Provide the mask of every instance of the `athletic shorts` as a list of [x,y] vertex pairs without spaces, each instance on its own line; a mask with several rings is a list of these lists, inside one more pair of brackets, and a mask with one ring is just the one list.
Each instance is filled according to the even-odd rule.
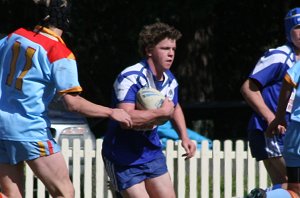
[[300,123],[298,122],[292,121],[287,128],[286,134],[284,142],[285,147],[284,148],[283,154],[286,164],[287,167],[300,167]]
[[20,141],[0,140],[0,163],[11,164],[13,165],[18,163],[22,161],[26,161],[35,159],[41,157],[50,155],[56,153],[60,151],[60,147],[53,138],[50,140],[36,142]]
[[144,164],[128,166],[121,166],[114,164],[106,158],[104,156],[103,158],[106,170],[107,173],[110,179],[110,187],[115,190],[119,192],[120,192],[137,184],[147,179],[154,178],[162,175],[168,172],[165,157],[162,157],[146,163]]
[[263,160],[270,158],[277,157],[281,157],[283,152],[283,143],[285,136],[286,135],[275,135],[271,138],[266,137],[264,132],[258,130],[248,131],[248,136],[249,144],[252,156],[258,161]]

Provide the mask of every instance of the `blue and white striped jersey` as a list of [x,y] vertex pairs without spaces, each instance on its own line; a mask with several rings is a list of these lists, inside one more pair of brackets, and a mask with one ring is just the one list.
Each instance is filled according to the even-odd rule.
[[[275,49],[271,49],[266,52],[260,59],[257,63],[251,74],[249,76],[250,79],[253,79],[261,85],[261,90],[262,96],[266,104],[270,109],[271,111],[276,112],[278,103],[278,100],[282,83],[282,82],[287,70],[293,66],[296,62],[296,58],[295,53],[292,46],[286,44]],[[258,114],[254,112],[249,122],[248,130],[252,130],[256,129],[261,131],[265,131],[267,127],[267,123]],[[292,102],[294,97],[294,94],[291,98],[290,103],[287,110],[287,119],[291,111]]]
[[47,108],[55,93],[78,92],[82,90],[78,81],[77,67],[74,55],[66,46],[60,37],[50,30],[45,28],[39,32],[30,31],[20,28],[0,41],[0,135],[0,139],[4,140],[23,141],[36,141],[50,139],[51,135],[49,131],[50,123],[47,116]]
[[[139,131],[121,129],[120,124],[112,120],[110,120],[109,126],[103,142],[103,153],[105,157],[117,164],[128,165],[142,164],[150,161],[161,155],[163,155],[161,151],[161,145],[159,137],[157,133],[157,127],[152,130],[143,132]],[[114,108],[119,103],[136,103],[136,95],[139,90],[144,87],[150,87],[155,88],[165,95],[167,97],[173,101],[175,105],[178,103],[178,84],[174,76],[169,70],[164,73],[164,81],[162,82],[156,80],[149,66],[145,60],[127,68],[121,72],[114,83],[113,104]]]

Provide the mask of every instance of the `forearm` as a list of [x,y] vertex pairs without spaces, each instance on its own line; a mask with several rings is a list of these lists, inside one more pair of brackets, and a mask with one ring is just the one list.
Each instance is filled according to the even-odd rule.
[[283,84],[282,85],[278,102],[277,112],[276,113],[276,117],[283,120],[284,118],[285,120],[286,110],[293,88],[294,87],[285,80],[283,80]]
[[165,115],[165,111],[164,113],[161,109],[156,109],[154,110],[131,110],[127,111],[131,117],[131,118],[133,122],[133,127],[137,127],[145,125],[154,124],[155,126],[155,122],[159,119],[168,119],[169,117]]
[[85,99],[78,95],[74,95],[66,94],[67,95],[63,96],[64,103],[67,109],[70,111],[79,113],[87,117],[110,117],[112,113],[112,109],[107,107],[96,104],[93,103]]
[[186,125],[185,118],[181,107],[178,103],[177,106],[175,108],[173,116],[171,120],[171,121],[179,136],[181,140],[189,139],[188,136],[186,129]]

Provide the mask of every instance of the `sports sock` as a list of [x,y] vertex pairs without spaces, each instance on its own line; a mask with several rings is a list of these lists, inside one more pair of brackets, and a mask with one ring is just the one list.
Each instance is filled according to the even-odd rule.
[[286,190],[281,188],[277,188],[277,189],[270,191],[266,192],[267,198],[295,198],[289,193],[290,192]]
[[269,187],[265,189],[266,192],[274,190],[280,188],[282,188],[282,184],[274,184],[274,185]]

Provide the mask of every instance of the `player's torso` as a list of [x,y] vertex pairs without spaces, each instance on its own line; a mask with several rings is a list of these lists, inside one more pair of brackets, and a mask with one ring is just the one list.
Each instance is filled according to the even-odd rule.
[[[161,145],[159,137],[157,133],[157,128],[155,128],[151,131],[139,131],[125,130],[120,127],[118,123],[111,121],[109,129],[104,141],[104,155],[117,163],[134,164],[139,164],[147,162],[158,156],[162,156],[161,149]],[[143,87],[150,87],[155,88],[162,92],[167,97],[174,101],[176,105],[178,96],[177,95],[178,83],[171,73],[165,73],[164,81],[160,82],[157,82],[150,69],[146,67],[143,63],[139,63],[130,67],[129,67],[124,70],[115,82],[114,86],[116,103],[123,102],[128,102],[135,103],[136,93]]]
[[[261,86],[261,93],[265,103],[274,113],[277,109],[278,99],[283,79],[285,75],[287,70],[293,66],[296,62],[296,58],[295,54],[291,48],[285,45],[272,50],[270,50],[259,60],[250,76],[249,77],[256,80]],[[258,114],[254,113],[251,119],[249,124],[249,128],[253,128],[261,130],[265,130],[266,126],[267,126],[265,122]],[[290,99],[293,100],[293,98]]]
[[[30,130],[40,130],[44,134],[34,134],[38,137],[40,135],[45,137],[46,128],[49,124],[44,117],[46,117],[45,113],[47,105],[53,97],[55,89],[52,79],[52,70],[48,55],[52,40],[45,37],[41,39],[36,37],[36,33],[22,29],[20,29],[8,36],[8,39],[2,47],[0,53],[1,60],[0,65],[1,68],[0,73],[0,84],[1,88],[0,101],[0,109],[1,113],[0,124],[0,137],[16,140],[24,138],[21,134],[31,134]],[[44,47],[48,45],[48,49]]]

